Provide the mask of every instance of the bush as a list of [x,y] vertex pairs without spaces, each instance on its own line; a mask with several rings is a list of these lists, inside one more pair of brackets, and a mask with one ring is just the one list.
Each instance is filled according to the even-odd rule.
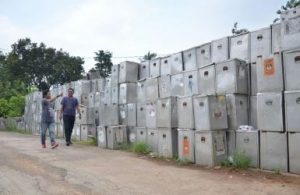
[[138,143],[133,144],[132,148],[133,152],[140,154],[145,154],[143,155],[148,154],[151,152],[150,148],[146,143],[142,142],[138,142]]
[[15,117],[23,115],[24,111],[25,103],[25,97],[23,96],[14,96],[10,98],[8,103],[9,109],[8,116],[11,117]]
[[232,159],[227,159],[223,161],[222,161],[221,165],[225,167],[234,167],[240,169],[245,169],[249,168],[249,167],[251,160],[249,157],[242,153],[235,153]]
[[7,117],[10,109],[9,106],[8,101],[4,99],[0,99],[0,117]]

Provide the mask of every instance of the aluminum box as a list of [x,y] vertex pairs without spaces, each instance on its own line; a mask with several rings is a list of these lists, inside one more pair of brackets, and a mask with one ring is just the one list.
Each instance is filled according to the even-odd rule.
[[127,143],[127,137],[126,126],[109,126],[107,129],[107,145],[109,149],[114,149],[112,150],[119,149],[120,149],[121,146]]
[[285,172],[287,172],[288,168],[287,143],[287,135],[286,133],[276,132],[271,132],[261,131],[260,134],[260,165],[262,169],[273,170],[277,170]]
[[257,89],[258,92],[278,92],[283,90],[283,81],[282,60],[281,55],[279,52],[268,57],[262,58],[264,57],[258,57],[257,60]]
[[112,83],[111,92],[111,103],[114,104],[118,104],[119,102],[119,85],[116,83],[117,84],[113,83]]
[[289,135],[289,170],[290,172],[300,174],[300,147],[299,143],[300,137],[300,133],[289,132],[288,137]]
[[248,33],[230,37],[230,57],[231,59],[235,58],[249,62],[250,58],[250,34]]
[[152,103],[147,103],[146,106],[146,127],[149,128],[156,128],[157,126],[156,122],[157,120],[157,111],[156,102],[150,102]]
[[158,130],[156,129],[152,129],[148,128],[147,131],[147,143],[150,147],[151,151],[156,154],[158,154]]
[[179,74],[172,75],[171,78],[171,95],[174,96],[184,96],[184,91],[185,93],[184,86],[184,78],[183,73],[179,73]]
[[244,61],[241,61],[237,59],[232,59],[234,60],[230,60],[219,63],[216,64],[216,90],[217,94],[225,94],[234,93],[247,94],[248,92],[248,78],[247,67]]
[[177,98],[175,97],[169,97],[171,98],[159,99],[157,102],[157,127],[161,127],[170,128],[178,127],[177,110]]
[[137,126],[140,127],[146,127],[146,104],[142,104],[138,103],[137,106]]
[[119,125],[119,106],[117,105],[104,105],[102,109],[103,121],[103,126],[112,126]]
[[300,91],[286,91],[285,94],[285,118],[286,130],[292,132],[300,132],[300,114],[299,116],[300,108]]
[[271,25],[271,32],[272,42],[271,40],[272,50],[271,48],[272,53],[279,52],[281,51],[281,25],[282,24],[279,23]]
[[104,104],[108,105],[111,104],[111,78],[106,78],[105,82],[104,93]]
[[229,159],[233,159],[234,155],[236,151],[236,131],[234,130],[227,130],[226,133],[227,150],[227,155]]
[[147,141],[147,129],[144,127],[137,127],[137,136],[136,138],[138,143],[146,143]]
[[135,126],[137,125],[136,118],[137,120],[136,104],[125,104],[123,105],[119,105],[119,112],[120,124],[123,125],[131,126]]
[[272,131],[284,131],[283,124],[283,105],[282,94],[283,93],[280,92],[276,93],[258,93],[257,96],[257,119],[258,117],[257,125],[259,130]]
[[211,46],[211,48],[212,62],[215,63],[221,62],[229,59],[229,37],[225,37],[217,40],[212,41]]
[[140,103],[145,103],[146,101],[146,80],[139,80],[141,81],[137,82],[137,102]]
[[143,63],[142,61],[140,65],[139,63],[139,80],[142,80],[148,78],[150,74],[150,61],[143,61]]
[[160,60],[161,68],[161,73],[160,71],[161,75],[160,73],[161,77],[163,75],[170,75],[171,73],[171,67],[170,56],[168,56],[160,58],[161,62]]
[[178,129],[178,155],[179,159],[184,161],[195,162],[195,155],[194,151],[195,143],[194,139],[195,135],[195,131],[194,130],[186,129]]
[[166,98],[171,96],[171,76],[169,75],[166,75],[159,77],[159,97],[162,98]]
[[270,27],[265,28],[261,29],[254,31],[253,30],[250,34],[251,44],[250,42],[251,48],[251,63],[256,62],[257,58],[257,56],[261,56],[266,57],[270,55],[271,53],[271,31]]
[[152,77],[156,77],[160,76],[160,66],[161,66],[160,62],[160,58],[155,58],[157,59],[154,59],[150,61],[150,75],[151,79]]
[[136,103],[137,93],[137,84],[135,83],[122,83],[121,85],[120,83],[119,96],[119,103],[121,104]]
[[183,51],[183,55],[184,69],[185,71],[196,70],[197,68],[197,62],[196,57],[197,59],[196,55],[197,56],[196,52],[196,48],[193,48]]
[[216,96],[211,95],[207,96],[197,96],[193,98],[195,125],[196,130],[218,130],[227,129],[228,125],[227,126],[227,122],[226,101],[225,96]]
[[250,91],[250,95],[257,95],[258,90],[257,89],[258,82],[257,79],[257,63],[255,62],[256,63],[251,63],[250,66],[250,86],[251,84],[250,89],[251,89]]
[[182,52],[178,52],[180,53],[173,54],[170,56],[171,72],[169,73],[174,74],[179,73],[183,71],[183,59]]
[[197,46],[196,53],[196,59],[197,67],[200,68],[204,66],[208,65],[212,63],[211,52],[211,43],[207,43],[207,44],[202,45],[198,47]]
[[193,104],[192,97],[181,97],[183,98],[178,98],[177,103],[178,123],[178,127],[181,128],[194,129],[195,127],[194,117]]
[[296,49],[298,50],[292,50],[284,52],[283,56],[284,68],[285,86],[285,90],[291,91],[294,90],[300,90],[300,76],[299,78],[300,72],[300,49]]
[[227,94],[226,96],[228,121],[228,128],[234,130],[234,129],[238,129],[240,125],[248,125],[248,96],[246,95],[231,94]]
[[201,68],[198,70],[198,74],[199,82],[198,81],[199,94],[204,95],[212,95],[216,94],[216,90],[215,81],[216,77],[215,72],[215,64],[212,64]]
[[138,68],[139,64],[134,62],[125,61],[125,62],[120,63],[119,72],[119,83],[132,82],[136,82],[138,77]]
[[253,126],[256,130],[257,128],[257,96],[250,96],[249,99],[249,104],[250,104],[249,109],[250,113],[249,111],[249,125]]
[[178,156],[178,134],[177,129],[169,128],[159,128],[158,131],[158,152],[159,156],[168,157],[166,158],[171,158],[175,156]]
[[114,84],[118,84],[119,82],[119,70],[120,66],[119,64],[117,65],[113,65],[111,69],[111,83]]
[[249,131],[237,130],[236,133],[236,150],[238,154],[242,153],[251,159],[250,166],[258,168],[259,166],[259,132],[257,131]]
[[158,99],[159,95],[158,82],[158,78],[151,78],[146,80],[146,102],[150,102],[155,101]]
[[195,131],[195,163],[199,165],[207,166],[211,167],[213,166],[220,165],[222,161],[226,159],[227,154],[226,147],[226,138],[225,131]]
[[199,94],[198,87],[198,71],[197,70],[191,71],[190,71],[182,73],[184,74],[184,96],[192,96],[198,94]]
[[[300,16],[298,13],[298,15],[286,17],[287,18],[282,17],[281,26],[282,50],[285,50],[299,48],[300,46],[300,41],[299,43],[300,35]],[[293,13],[293,9],[288,12]]]
[[107,148],[107,128],[104,126],[98,126],[97,129],[97,141],[98,147],[105,148]]
[[137,142],[137,128],[132,126],[128,126],[130,127],[127,127],[127,133],[128,143],[132,144]]
[[81,115],[81,118],[79,118],[79,115],[76,111],[76,117],[75,122],[78,124],[94,124],[95,120],[94,115],[94,110],[93,108],[89,108],[84,106],[79,106],[80,111]]

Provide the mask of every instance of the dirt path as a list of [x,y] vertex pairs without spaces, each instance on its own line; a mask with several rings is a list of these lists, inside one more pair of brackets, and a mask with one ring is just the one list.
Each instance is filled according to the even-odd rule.
[[39,144],[39,137],[5,132],[0,132],[0,194],[110,194],[202,194],[294,194],[300,194],[300,177],[292,176],[284,176],[272,174],[268,174],[255,171],[237,172],[222,169],[220,170],[210,170],[203,168],[173,166],[164,162],[150,160],[146,158],[139,157],[134,154],[118,151],[105,150],[95,147],[76,145],[69,147],[64,146],[62,140],[60,147],[54,150],[48,149],[42,149]]

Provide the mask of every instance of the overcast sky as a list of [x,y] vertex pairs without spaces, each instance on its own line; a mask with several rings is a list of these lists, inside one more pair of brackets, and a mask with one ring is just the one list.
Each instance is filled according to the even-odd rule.
[[[48,46],[67,51],[72,55],[83,57],[85,61],[84,67],[86,71],[93,67],[95,63],[93,59],[95,51],[102,49],[111,51],[114,57],[135,56],[141,56],[149,51],[164,55],[184,50],[222,37],[231,35],[231,29],[235,21],[239,21],[239,27],[248,29],[252,31],[261,28],[269,26],[277,16],[276,12],[287,0],[25,0],[0,0],[0,51],[9,52],[11,44],[22,38],[29,37],[34,42],[43,42]],[[124,60],[137,60],[137,58],[114,58],[112,62],[117,63]]]

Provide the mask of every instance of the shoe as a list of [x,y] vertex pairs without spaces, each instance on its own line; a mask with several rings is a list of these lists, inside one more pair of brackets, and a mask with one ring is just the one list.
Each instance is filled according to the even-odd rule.
[[53,149],[59,146],[59,144],[55,142],[51,144],[51,149]]
[[70,145],[69,141],[67,144],[66,142],[66,146],[70,146]]
[[46,148],[46,144],[42,144],[42,148]]

